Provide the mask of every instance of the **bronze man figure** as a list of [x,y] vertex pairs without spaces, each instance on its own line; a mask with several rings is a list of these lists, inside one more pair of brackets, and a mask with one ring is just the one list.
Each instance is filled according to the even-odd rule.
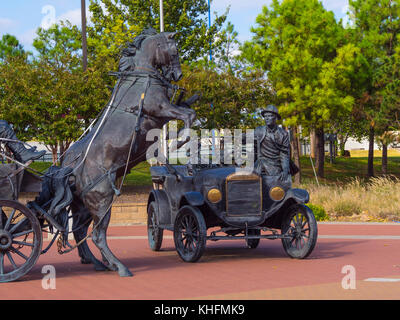
[[44,150],[37,153],[34,148],[27,149],[21,141],[19,141],[10,125],[4,120],[0,120],[0,139],[10,150],[13,154],[16,160],[25,163],[31,160],[35,160],[43,156],[47,152]]
[[258,174],[262,174],[280,182],[284,186],[288,188],[291,186],[290,165],[289,167],[290,157],[290,141],[288,132],[278,126],[276,122],[281,119],[277,108],[273,105],[269,105],[261,113],[265,121],[265,126],[262,126],[255,129],[255,138],[257,142],[257,149],[258,157],[255,166],[255,170]]

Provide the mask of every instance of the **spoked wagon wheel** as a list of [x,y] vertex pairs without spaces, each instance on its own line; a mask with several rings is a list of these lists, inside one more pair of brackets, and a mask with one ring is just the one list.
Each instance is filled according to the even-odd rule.
[[184,206],[179,211],[176,218],[174,226],[174,238],[176,250],[183,261],[188,262],[195,262],[199,260],[205,249],[206,244],[207,230],[204,218],[201,212],[198,208],[190,206]]
[[155,251],[159,251],[161,247],[163,238],[163,229],[159,228],[157,221],[156,210],[156,203],[153,201],[149,204],[148,211],[147,227],[148,233],[148,242],[151,249],[151,250]]
[[283,220],[281,233],[289,236],[290,238],[282,239],[283,246],[287,254],[291,257],[301,259],[306,258],[314,249],[317,239],[317,224],[314,215],[310,209],[303,205],[294,205],[289,210],[286,216]]
[[8,282],[16,280],[23,276],[30,271],[35,264],[41,252],[42,246],[42,234],[39,222],[35,215],[25,206],[16,201],[6,200],[0,200],[0,212],[1,216],[0,223],[0,282]]

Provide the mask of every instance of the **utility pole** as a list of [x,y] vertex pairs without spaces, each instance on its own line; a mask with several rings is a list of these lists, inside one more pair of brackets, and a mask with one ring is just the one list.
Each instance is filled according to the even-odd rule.
[[[216,151],[215,149],[216,139],[214,127],[211,131],[212,137],[212,147],[211,145],[212,152],[212,156],[215,157],[216,155]],[[211,27],[211,13],[210,0],[208,0],[208,19],[209,31]],[[209,53],[209,57],[210,65],[212,62],[212,46],[211,39],[209,44],[210,46]],[[213,107],[212,102],[211,104],[211,110]]]
[[163,6],[163,0],[160,0],[160,32],[164,32],[164,21]]
[[[211,13],[210,0],[208,0],[208,14],[209,30],[211,27]],[[212,55],[211,40],[210,41],[210,49],[209,49],[210,63],[212,60]]]
[[[167,137],[168,123],[163,126],[163,138],[162,140],[163,144],[162,149],[163,147],[163,153],[166,159],[168,160],[168,148]],[[160,33],[163,32],[164,32],[164,25],[163,0],[160,0]]]
[[82,32],[82,63],[83,71],[86,71],[87,69],[87,44],[86,25],[86,9],[85,0],[81,0],[81,12]]

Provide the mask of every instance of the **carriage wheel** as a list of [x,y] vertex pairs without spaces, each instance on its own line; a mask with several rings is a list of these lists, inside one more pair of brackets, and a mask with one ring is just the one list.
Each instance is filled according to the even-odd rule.
[[156,212],[156,203],[153,201],[149,204],[148,211],[147,227],[148,233],[148,242],[151,249],[151,250],[155,251],[159,251],[161,247],[163,238],[163,229],[159,228],[156,219],[157,219]]
[[190,206],[184,206],[179,211],[176,218],[174,226],[174,239],[176,250],[183,261],[188,262],[195,262],[199,260],[205,249],[206,244],[207,230],[204,218],[201,212],[198,208]]
[[[258,247],[260,240],[261,239],[247,239],[247,247],[251,249],[254,249]],[[255,236],[260,236],[261,234],[261,230],[259,229],[249,229],[248,231],[248,235]]]
[[41,227],[37,218],[29,209],[17,201],[5,200],[0,200],[0,212],[1,216],[0,223],[0,282],[8,282],[16,280],[23,276],[31,270],[40,255],[42,246],[42,236]]
[[317,239],[317,224],[314,215],[310,209],[303,205],[294,205],[289,210],[287,215],[283,220],[281,232],[291,237],[290,239],[282,239],[283,246],[287,254],[291,257],[301,259],[306,258],[314,249]]

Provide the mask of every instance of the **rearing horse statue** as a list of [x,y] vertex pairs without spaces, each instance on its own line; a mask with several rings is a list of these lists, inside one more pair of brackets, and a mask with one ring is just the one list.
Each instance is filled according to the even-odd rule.
[[[165,32],[158,34],[151,28],[138,36],[130,46],[130,51],[120,66],[119,78],[109,103],[89,133],[70,147],[64,155],[62,169],[71,170],[70,182],[73,186],[73,199],[70,205],[73,217],[73,226],[75,241],[79,243],[78,250],[82,263],[93,263],[96,270],[117,270],[120,276],[132,276],[130,270],[117,259],[107,245],[106,232],[110,220],[111,208],[116,191],[115,182],[125,172],[146,159],[146,151],[152,142],[146,141],[146,133],[152,128],[160,128],[169,121],[175,119],[182,120],[186,128],[190,127],[195,118],[195,112],[189,108],[171,104],[171,81],[178,81],[182,76],[177,47],[174,39],[175,33]],[[92,238],[94,243],[102,254],[103,262],[95,258],[89,248],[85,238],[92,219],[94,227]],[[191,103],[196,99],[189,99]]]

